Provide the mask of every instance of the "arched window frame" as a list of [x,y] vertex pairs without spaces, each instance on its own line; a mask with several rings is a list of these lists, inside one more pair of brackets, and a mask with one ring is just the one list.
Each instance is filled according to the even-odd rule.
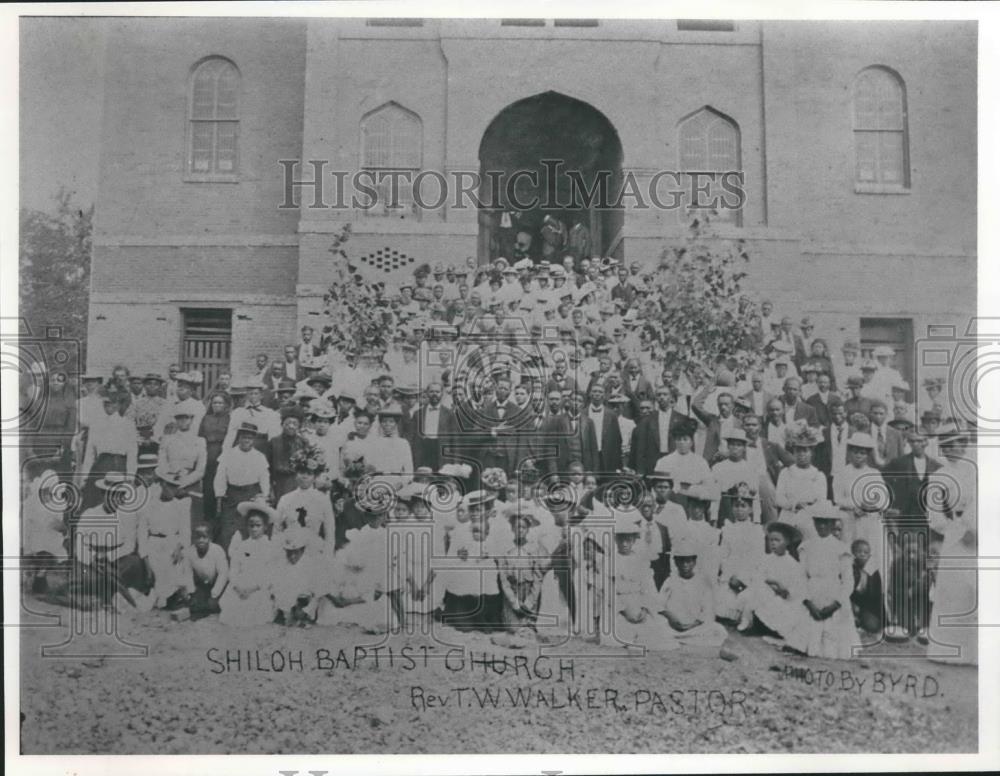
[[[189,78],[187,101],[187,127],[185,149],[185,179],[190,181],[235,182],[239,180],[240,160],[239,151],[241,92],[242,79],[239,69],[233,61],[225,57],[213,55],[198,61],[192,69]],[[205,99],[204,87],[207,79],[212,93]]]
[[[742,164],[741,133],[739,125],[734,119],[710,106],[706,105],[684,117],[678,122],[677,129],[679,171],[682,175],[687,206],[682,212],[687,218],[700,212],[691,206],[692,182],[688,175],[695,172],[710,172],[723,173],[743,170]],[[717,197],[731,202],[735,195],[723,188],[720,177],[709,184],[709,193],[699,195],[699,201],[714,201]],[[742,209],[732,209],[719,206],[715,220],[742,227],[743,219]],[[699,178],[698,185],[703,187],[707,181]]]
[[[419,212],[413,199],[411,184],[423,167],[423,126],[419,115],[394,101],[390,101],[365,114],[360,121],[360,158],[359,169],[374,176],[383,174],[382,183],[376,176],[373,186],[379,193],[379,201],[376,206],[363,211],[365,215],[382,217],[419,218]],[[398,177],[398,200],[393,208],[391,200],[392,179],[384,174],[388,172],[409,172],[409,181],[404,177]]]
[[[911,185],[907,100],[905,82],[897,72],[882,65],[874,65],[861,70],[855,78],[852,87],[852,132],[854,149],[854,178],[856,191],[860,193],[907,193]],[[874,83],[874,94],[865,94],[863,88],[871,89]]]

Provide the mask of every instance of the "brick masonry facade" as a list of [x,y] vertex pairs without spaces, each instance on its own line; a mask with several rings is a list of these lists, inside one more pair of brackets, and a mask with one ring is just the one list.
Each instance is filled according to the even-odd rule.
[[[362,20],[116,19],[109,37],[87,365],[102,370],[116,363],[161,371],[181,354],[183,308],[233,309],[232,370],[245,374],[259,350],[277,355],[304,322],[316,323],[329,270],[331,237],[349,220],[355,232],[348,248],[357,258],[380,249],[403,251],[416,262],[461,261],[477,254],[477,211],[444,209],[410,221],[307,206],[311,195],[301,193],[302,207],[285,209],[281,159],[326,160],[329,169],[358,170],[361,119],[391,100],[420,117],[423,170],[478,170],[479,144],[492,120],[512,102],[552,91],[588,103],[611,123],[621,143],[623,165],[641,184],[658,170],[678,170],[678,123],[706,105],[737,123],[748,194],[742,228],[730,230],[747,240],[752,258],[751,286],[773,298],[780,312],[815,314],[818,332],[836,349],[844,338],[861,336],[861,318],[908,319],[917,340],[931,323],[964,326],[976,307],[976,28],[974,23],[875,23],[738,22],[732,32],[679,31],[674,22],[602,21],[595,27],[509,27],[496,20],[427,20],[419,27],[370,27]],[[860,193],[854,183],[852,92],[855,75],[873,64],[893,69],[906,86],[910,186],[902,193]],[[188,91],[192,69],[207,56],[227,56],[240,70],[239,173],[236,182],[196,182],[185,174]],[[625,210],[620,251],[628,261],[649,262],[684,232],[675,212]]]

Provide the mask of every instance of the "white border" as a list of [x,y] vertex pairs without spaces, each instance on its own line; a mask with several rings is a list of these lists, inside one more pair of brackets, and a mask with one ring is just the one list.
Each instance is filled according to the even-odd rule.
[[[1000,315],[1000,266],[990,259],[1000,253],[1000,236],[993,216],[999,212],[1000,149],[995,138],[1000,137],[1000,9],[988,3],[798,2],[772,0],[749,2],[623,2],[511,0],[504,2],[387,2],[367,2],[14,4],[0,8],[0,102],[5,109],[0,119],[0,316],[17,315],[18,133],[18,16],[305,16],[534,17],[608,18],[611,9],[615,18],[714,18],[847,20],[860,19],[979,19],[979,241],[979,315]],[[132,774],[139,770],[148,775],[209,771],[216,775],[259,773],[276,776],[279,768],[358,773],[538,773],[544,770],[570,772],[712,772],[980,770],[1000,768],[1000,663],[1000,595],[979,601],[982,620],[999,625],[982,629],[980,649],[980,755],[633,755],[365,756],[114,756],[19,756],[17,615],[19,611],[17,571],[4,574],[5,629],[4,634],[6,769],[11,774]],[[1000,478],[985,476],[980,478],[980,555],[993,557],[997,571],[981,574],[980,591],[1000,589]],[[2,460],[4,505],[4,547],[17,547],[18,481],[16,456],[4,455]],[[16,417],[17,376],[5,367],[2,373],[2,418]],[[980,472],[1000,471],[1000,448],[979,450]],[[1000,391],[979,396],[984,417],[1000,417]]]

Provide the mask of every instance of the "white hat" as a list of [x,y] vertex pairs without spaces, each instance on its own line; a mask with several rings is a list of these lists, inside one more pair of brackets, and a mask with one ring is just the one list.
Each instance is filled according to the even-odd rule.
[[204,409],[203,405],[193,398],[189,398],[175,404],[172,416],[177,417],[183,415],[193,417],[197,417]]
[[895,351],[892,347],[885,345],[880,345],[875,347],[873,351],[873,356],[878,357],[883,356],[890,357],[894,355]]

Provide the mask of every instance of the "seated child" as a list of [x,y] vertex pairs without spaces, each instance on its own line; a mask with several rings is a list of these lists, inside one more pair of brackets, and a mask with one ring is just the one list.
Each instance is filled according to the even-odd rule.
[[274,545],[266,534],[268,511],[262,510],[266,505],[256,502],[243,502],[251,505],[246,510],[248,536],[244,539],[237,531],[230,545],[230,581],[219,602],[220,610],[220,622],[227,625],[244,626],[272,623],[274,617],[274,609],[271,591],[275,561]]
[[640,533],[640,527],[635,515],[619,511],[615,516],[614,530],[616,547],[614,567],[614,636],[627,646],[639,646],[658,651],[668,651],[678,647],[673,631],[666,620],[656,615],[657,607],[653,576],[647,557],[635,549]]
[[715,647],[721,646],[727,637],[726,629],[715,621],[714,588],[700,575],[696,573],[697,547],[689,540],[683,540],[674,546],[672,554],[677,573],[668,578],[658,596],[657,611],[664,616],[672,632],[672,637],[680,643],[702,646]]
[[509,646],[524,646],[525,642],[534,640],[543,579],[549,568],[550,556],[536,541],[528,537],[531,531],[540,525],[531,502],[522,500],[505,506],[504,515],[511,525],[513,539],[510,546],[496,559],[499,570],[499,584],[502,595],[501,619],[504,626],[513,638],[505,643]]
[[395,609],[386,593],[392,585],[389,579],[389,570],[393,565],[389,556],[388,530],[386,526],[388,514],[385,510],[369,513],[369,522],[363,528],[347,531],[347,545],[336,554],[332,563],[328,565],[321,587],[325,595],[319,600],[316,621],[323,625],[351,624],[360,626],[365,633],[385,633],[395,628],[398,622]]
[[193,542],[185,551],[185,564],[187,575],[186,588],[189,594],[188,606],[189,616],[192,621],[220,612],[219,600],[229,580],[229,566],[223,547],[210,541],[211,529],[207,524],[197,525],[194,531]]
[[779,635],[779,641],[787,638],[805,625],[806,612],[802,604],[806,586],[805,574],[800,564],[789,552],[789,548],[799,542],[799,532],[791,525],[777,521],[768,524],[766,538],[769,552],[763,557],[758,573],[745,590],[737,596],[737,605],[740,612],[739,631],[744,632],[751,628],[755,616],[764,626]]
[[747,483],[739,483],[734,489],[734,493],[724,494],[722,498],[725,507],[720,509],[720,514],[727,514],[728,518],[722,527],[719,550],[720,570],[716,585],[716,613],[720,619],[736,621],[740,618],[739,595],[751,586],[759,573],[765,554],[765,537],[760,525],[751,521],[756,494]]
[[852,544],[854,587],[850,597],[856,627],[868,633],[875,634],[881,632],[883,619],[883,594],[881,576],[878,570],[869,573],[866,569],[871,553],[869,543],[863,539],[857,539]]
[[320,586],[319,564],[323,559],[323,555],[307,552],[308,548],[315,537],[306,527],[293,525],[280,533],[285,560],[275,562],[272,587],[277,620],[288,626],[307,627],[315,621],[318,604],[318,593]]
[[711,510],[712,494],[707,487],[693,486],[680,499],[687,513],[687,522],[678,527],[677,536],[671,536],[671,545],[678,541],[692,545],[699,559],[697,566],[697,573],[714,587],[718,578],[719,564],[719,551],[720,531],[707,521]]

